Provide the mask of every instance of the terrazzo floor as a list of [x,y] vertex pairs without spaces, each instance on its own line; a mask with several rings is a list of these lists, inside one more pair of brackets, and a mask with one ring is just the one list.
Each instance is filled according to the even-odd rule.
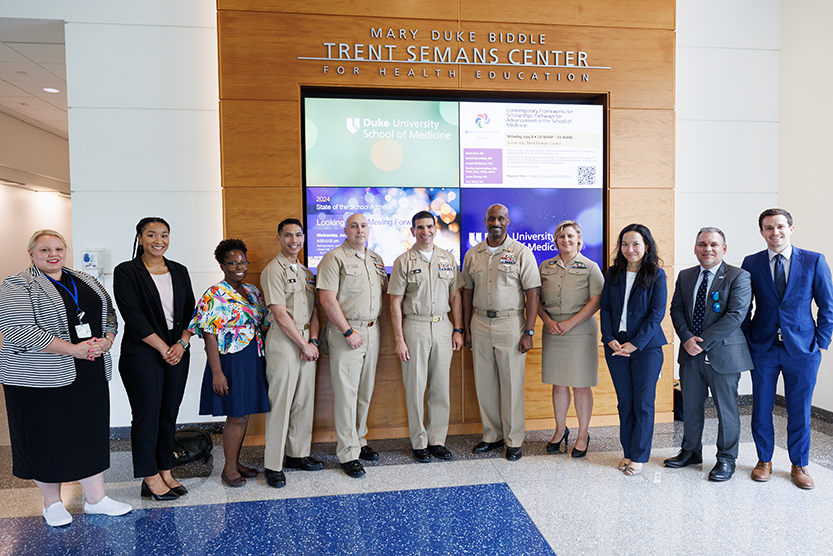
[[[775,422],[778,433],[772,481],[762,485],[748,476],[757,459],[749,430],[749,415],[742,416],[742,437],[737,471],[731,482],[711,484],[706,477],[714,462],[714,445],[704,447],[704,464],[678,470],[663,468],[662,460],[677,453],[682,431],[681,423],[657,425],[652,456],[642,475],[628,478],[615,469],[620,457],[617,427],[592,427],[590,449],[585,459],[573,459],[566,454],[545,455],[549,432],[528,432],[522,460],[508,463],[498,452],[476,457],[469,452],[477,436],[454,436],[447,443],[456,460],[421,465],[412,460],[408,440],[375,441],[370,444],[382,454],[379,462],[366,464],[367,475],[359,480],[347,477],[338,467],[333,444],[315,444],[312,454],[325,462],[325,469],[317,472],[288,470],[285,489],[268,488],[262,474],[236,490],[221,484],[222,448],[216,445],[209,461],[175,468],[174,473],[190,491],[178,501],[159,503],[139,498],[139,482],[133,479],[128,441],[112,442],[111,467],[104,475],[109,497],[132,504],[135,510],[124,517],[85,516],[79,484],[64,485],[64,501],[75,518],[71,526],[55,529],[45,526],[40,515],[43,500],[33,483],[12,478],[7,432],[0,432],[0,555],[139,555],[380,554],[682,555],[721,554],[833,555],[833,425],[814,420],[813,448],[809,470],[817,485],[813,491],[802,491],[790,483],[783,408],[778,407]],[[262,447],[244,448],[244,462],[262,470]],[[716,419],[708,418],[704,442],[715,441]]]

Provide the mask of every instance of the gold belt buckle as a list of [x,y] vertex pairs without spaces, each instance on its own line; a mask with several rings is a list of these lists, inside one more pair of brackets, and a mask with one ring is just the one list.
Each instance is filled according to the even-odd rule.
[[310,324],[309,323],[305,323],[303,327],[303,330],[308,330],[310,328]]
[[367,323],[367,327],[372,327],[374,325],[375,321],[376,320],[372,320]]
[[432,322],[434,322],[435,323],[440,321],[441,317],[439,316],[432,316]]

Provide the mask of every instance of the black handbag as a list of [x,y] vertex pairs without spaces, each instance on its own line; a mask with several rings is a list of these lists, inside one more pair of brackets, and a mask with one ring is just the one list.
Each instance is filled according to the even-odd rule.
[[189,463],[199,459],[206,460],[210,457],[213,446],[210,435],[198,428],[183,428],[175,431],[174,448],[174,458],[173,465],[177,466]]

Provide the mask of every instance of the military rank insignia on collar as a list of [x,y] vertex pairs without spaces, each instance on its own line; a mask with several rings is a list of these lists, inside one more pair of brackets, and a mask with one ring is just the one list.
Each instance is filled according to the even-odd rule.
[[586,264],[581,262],[574,262],[571,264],[571,268],[578,269],[584,269],[588,268]]
[[506,252],[501,256],[500,263],[503,264],[516,264],[516,257],[510,252]]

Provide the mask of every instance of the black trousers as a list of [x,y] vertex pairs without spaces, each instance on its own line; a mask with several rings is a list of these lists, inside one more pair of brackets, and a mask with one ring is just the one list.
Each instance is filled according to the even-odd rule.
[[187,351],[176,366],[169,366],[158,353],[138,354],[122,354],[119,361],[119,371],[131,405],[132,417],[131,433],[134,474],[136,478],[153,476],[160,470],[170,470],[173,465],[173,447],[177,416],[186,385],[190,355]]

